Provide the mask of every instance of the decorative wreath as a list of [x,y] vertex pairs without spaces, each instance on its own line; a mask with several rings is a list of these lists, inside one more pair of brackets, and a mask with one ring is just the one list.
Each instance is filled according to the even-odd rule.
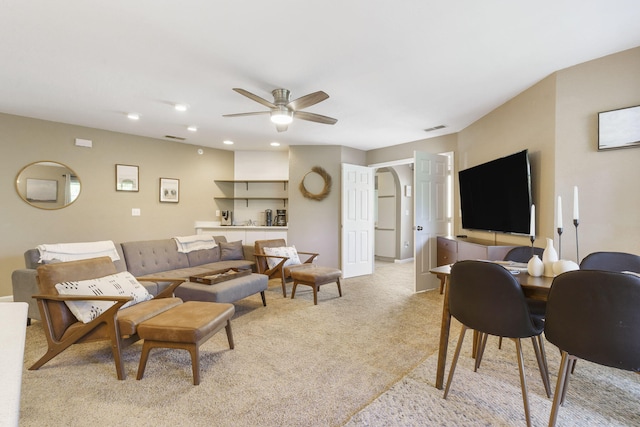
[[[332,182],[332,178],[323,168],[318,166],[313,166],[311,171],[304,175],[300,183],[299,187],[300,191],[304,197],[315,200],[320,201],[327,197],[330,193]],[[321,176],[324,181],[324,186],[321,192],[314,194],[307,190],[304,184],[305,178],[311,173],[316,173]]]

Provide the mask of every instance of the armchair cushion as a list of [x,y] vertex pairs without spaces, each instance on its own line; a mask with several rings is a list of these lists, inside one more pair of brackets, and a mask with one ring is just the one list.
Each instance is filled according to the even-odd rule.
[[[125,271],[115,274],[93,279],[74,281],[69,281],[55,284],[56,289],[60,295],[75,295],[88,296],[92,295],[101,296],[129,296],[134,298],[122,307],[125,308],[143,301],[150,300],[153,296],[136,279],[131,273]],[[77,319],[83,323],[87,323],[95,319],[106,310],[115,304],[115,302],[109,301],[103,301],[88,300],[84,301],[65,301],[65,303]]]
[[230,242],[219,242],[221,257],[219,258],[223,261],[230,260],[240,260],[244,259],[244,256],[242,242],[240,239],[240,241]]
[[[290,247],[267,247],[263,248],[265,255],[275,256],[286,257],[288,258],[284,264],[284,267],[301,264],[301,262],[296,249],[294,245]],[[271,258],[267,258],[267,262],[269,269],[274,269],[281,260],[282,259],[276,258]]]

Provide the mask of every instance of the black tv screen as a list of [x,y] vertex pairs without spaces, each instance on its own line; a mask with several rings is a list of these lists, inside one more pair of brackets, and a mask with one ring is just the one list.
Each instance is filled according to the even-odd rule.
[[520,152],[463,170],[459,172],[459,182],[463,229],[520,234],[529,234],[530,224],[531,190],[530,165],[528,157],[528,150]]

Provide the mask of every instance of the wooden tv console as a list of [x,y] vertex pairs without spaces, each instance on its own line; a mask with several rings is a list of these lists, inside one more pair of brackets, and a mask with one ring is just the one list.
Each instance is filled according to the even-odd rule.
[[[455,263],[456,261],[473,259],[484,260],[503,260],[507,253],[513,248],[517,247],[517,245],[500,245],[490,241],[471,238],[459,238],[447,236],[437,236],[437,266]],[[444,285],[444,277],[439,277],[441,281],[440,289],[440,293],[443,293]]]

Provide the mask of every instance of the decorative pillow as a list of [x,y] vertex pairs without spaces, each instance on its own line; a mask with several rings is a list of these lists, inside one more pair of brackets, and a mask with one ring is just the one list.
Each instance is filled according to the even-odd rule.
[[[134,298],[122,307],[123,308],[154,298],[135,278],[131,273],[125,271],[119,273],[99,278],[79,281],[72,281],[59,283],[54,286],[60,295],[85,295],[108,296],[130,296]],[[96,318],[109,308],[115,304],[115,302],[109,301],[65,301],[65,303],[78,320],[84,323],[88,323]]]
[[220,242],[219,244],[221,252],[221,261],[230,260],[243,260],[244,258],[243,248],[242,244],[242,240],[238,241],[232,242]]
[[[288,258],[284,264],[284,267],[291,265],[296,265],[301,264],[301,262],[296,249],[294,245],[290,247],[267,247],[263,248],[265,255],[277,256],[288,257]],[[270,269],[274,268],[282,260],[278,258],[267,258],[267,263]]]

